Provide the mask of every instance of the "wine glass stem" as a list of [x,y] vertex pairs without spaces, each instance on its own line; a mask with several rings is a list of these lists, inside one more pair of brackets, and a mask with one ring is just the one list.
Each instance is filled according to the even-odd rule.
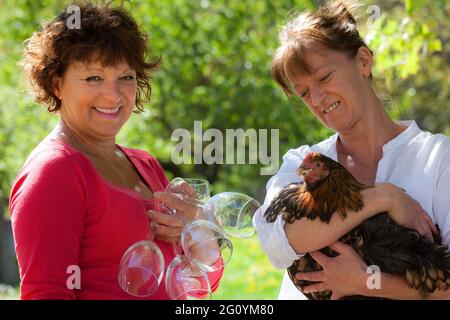
[[157,226],[157,222],[153,221],[151,221],[150,226],[149,234],[148,235],[148,239],[149,241],[153,241],[155,237],[156,233]]
[[207,220],[219,226],[220,226],[220,222],[217,219],[214,213],[214,211],[212,207],[209,207],[205,205],[203,205],[202,208],[205,215],[206,219]]
[[176,255],[179,256],[181,256],[183,254],[182,250],[184,249],[180,248],[181,246],[179,241],[173,243],[173,247]]

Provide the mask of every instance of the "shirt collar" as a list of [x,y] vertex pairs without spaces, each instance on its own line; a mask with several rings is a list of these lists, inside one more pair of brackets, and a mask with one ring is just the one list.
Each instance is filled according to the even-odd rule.
[[407,129],[405,130],[397,136],[388,142],[383,146],[383,152],[387,151],[391,149],[396,148],[408,142],[415,136],[420,132],[420,129],[414,120],[408,120],[406,121],[398,121],[399,124],[406,125]]
[[[403,121],[398,121],[398,123],[407,126],[407,129],[394,138],[388,142],[383,146],[383,153],[394,148],[398,147],[403,144],[409,141],[420,132],[420,129],[414,120],[405,120]],[[336,133],[330,137],[326,141],[325,145],[318,144],[321,148],[323,153],[326,154],[334,160],[337,161],[336,145],[339,134]]]

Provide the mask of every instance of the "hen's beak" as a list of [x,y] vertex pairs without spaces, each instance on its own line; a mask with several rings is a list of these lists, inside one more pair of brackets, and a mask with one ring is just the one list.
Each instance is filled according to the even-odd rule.
[[304,177],[308,175],[308,174],[313,170],[303,165],[301,165],[296,171],[297,175],[300,176]]

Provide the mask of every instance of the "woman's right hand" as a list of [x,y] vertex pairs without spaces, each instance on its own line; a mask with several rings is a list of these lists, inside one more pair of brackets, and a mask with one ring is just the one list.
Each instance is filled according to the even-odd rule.
[[398,224],[415,230],[427,237],[433,242],[433,233],[437,233],[438,231],[431,218],[424,210],[418,202],[411,197],[402,189],[390,183],[383,183],[376,186],[383,189],[385,193],[387,201],[387,211],[390,217]]

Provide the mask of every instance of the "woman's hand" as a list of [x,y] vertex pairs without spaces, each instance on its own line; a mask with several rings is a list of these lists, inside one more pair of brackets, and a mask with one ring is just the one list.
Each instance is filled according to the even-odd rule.
[[419,203],[412,198],[402,189],[390,183],[384,183],[377,186],[383,189],[386,194],[388,201],[388,207],[387,211],[390,217],[397,223],[403,226],[416,230],[422,235],[426,236],[433,242],[433,234],[438,232],[436,227],[433,223],[430,216],[425,212]]
[[147,214],[151,220],[152,224],[156,223],[155,234],[155,239],[166,242],[171,243],[177,243],[179,240],[184,226],[184,222],[180,218],[163,213],[152,210],[148,210]]
[[331,300],[335,300],[346,296],[355,295],[362,295],[367,289],[367,280],[369,276],[367,273],[367,265],[352,247],[338,241],[333,244],[329,247],[339,254],[337,257],[331,258],[319,251],[310,252],[311,257],[315,260],[322,266],[323,270],[319,271],[299,273],[295,275],[296,279],[318,282],[305,287],[303,291],[305,293],[319,292],[323,291],[332,290]]
[[180,218],[184,223],[188,223],[198,219],[206,219],[203,208],[203,203],[187,194],[180,194],[169,192],[155,192],[153,195],[157,200],[165,204],[170,208],[175,209],[176,213],[176,217]]
[[[179,241],[185,224],[197,219],[205,219],[203,212],[203,208],[199,205],[199,201],[191,197],[170,192],[155,192],[153,195],[155,199],[163,203],[169,207],[176,210],[176,214],[173,216],[155,211],[151,210],[147,212],[152,221],[157,223],[155,235],[155,239],[171,243],[175,243]],[[188,191],[186,194],[190,194]]]

